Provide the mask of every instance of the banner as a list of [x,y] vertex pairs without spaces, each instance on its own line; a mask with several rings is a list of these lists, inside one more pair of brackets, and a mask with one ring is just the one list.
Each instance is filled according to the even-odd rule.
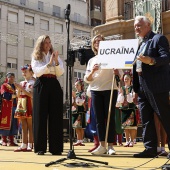
[[157,33],[161,33],[162,30],[161,15],[162,10],[160,9],[162,8],[161,5],[162,1],[160,0],[135,0],[134,2],[135,16],[141,16],[141,15],[145,16],[149,18],[152,24],[152,30]]
[[120,69],[132,69],[132,64],[134,60],[137,51],[138,45],[138,39],[130,39],[126,40],[122,40],[104,41],[100,41],[100,43],[98,53],[97,63],[100,65],[101,69],[113,69],[111,68]]

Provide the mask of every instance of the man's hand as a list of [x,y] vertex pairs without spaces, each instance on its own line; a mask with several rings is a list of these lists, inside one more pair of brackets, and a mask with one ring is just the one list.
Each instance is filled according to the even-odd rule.
[[150,64],[152,60],[151,57],[147,56],[139,55],[137,58],[137,59],[146,64]]

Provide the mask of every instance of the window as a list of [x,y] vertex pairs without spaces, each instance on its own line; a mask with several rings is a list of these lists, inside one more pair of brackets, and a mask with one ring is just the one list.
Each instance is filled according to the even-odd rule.
[[34,25],[34,17],[26,15],[25,16],[25,24],[32,25]]
[[25,6],[26,4],[26,0],[20,0],[20,4]]
[[27,37],[25,37],[24,40],[25,47],[34,47],[34,40]]
[[60,17],[60,7],[53,5],[53,15],[56,16]]
[[13,58],[7,58],[7,68],[16,69],[17,69],[17,59]]
[[14,12],[9,11],[8,14],[8,21],[11,22],[18,23],[18,14]]
[[13,45],[17,45],[18,41],[18,36],[16,35],[8,34],[7,39],[7,43]]
[[97,11],[101,12],[101,0],[91,0],[91,10]]
[[61,24],[55,23],[55,29],[54,27],[55,32],[60,33],[64,32],[63,31],[63,25]]
[[74,77],[75,81],[77,77],[78,78],[84,79],[85,71],[83,70],[79,70],[75,69],[74,72]]
[[125,13],[124,18],[126,20],[134,18],[133,17],[133,11],[134,11],[133,7],[134,9],[133,5],[133,1],[127,0],[126,0],[124,6],[125,4],[124,11],[124,15]]
[[30,66],[31,62],[30,60],[29,60],[24,60],[24,65],[29,64]]
[[162,11],[165,11],[170,10],[170,0],[163,0],[162,3]]
[[79,22],[80,22],[80,14],[76,13],[74,13],[74,21]]
[[59,53],[59,55],[63,55],[63,45],[58,44],[54,44],[54,50],[57,50]]
[[46,30],[48,31],[49,29],[49,21],[41,19],[40,21],[40,25],[41,29]]
[[43,11],[44,6],[43,2],[39,1],[38,2],[38,9],[41,11]]
[[73,30],[73,35],[76,36],[84,36],[82,35],[86,36],[90,36],[90,33],[88,32],[76,29]]

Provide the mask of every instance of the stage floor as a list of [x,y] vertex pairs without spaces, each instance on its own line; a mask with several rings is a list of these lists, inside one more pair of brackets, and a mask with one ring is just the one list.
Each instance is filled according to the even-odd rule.
[[[85,143],[86,146],[78,146],[74,148],[74,151],[77,157],[100,161],[107,162],[110,164],[108,165],[100,164],[78,160],[72,160],[74,159],[69,160],[65,160],[65,161],[59,164],[55,164],[45,168],[45,164],[62,158],[67,158],[67,154],[69,150],[70,146],[69,143],[64,143],[64,151],[62,156],[53,156],[48,151],[45,155],[41,156],[36,155],[34,152],[14,152],[15,147],[8,147],[0,146],[0,170],[64,170],[73,169],[74,167],[68,167],[64,166],[69,164],[67,163],[81,163],[79,162],[88,163],[92,165],[89,167],[76,167],[77,170],[85,170],[91,168],[95,170],[105,170],[109,169],[120,170],[135,170],[133,169],[140,170],[145,170],[162,169],[158,167],[160,167],[164,165],[168,160],[166,157],[161,156],[152,160],[150,159],[152,158],[133,158],[133,154],[137,153],[144,150],[143,144],[142,142],[138,142],[138,143],[133,146],[135,147],[126,147],[114,146],[114,147],[116,151],[116,155],[112,156],[105,155],[103,156],[94,156],[87,152],[89,148],[93,147],[93,143]],[[168,152],[168,149],[166,145],[166,149]],[[170,160],[168,163],[170,164]]]

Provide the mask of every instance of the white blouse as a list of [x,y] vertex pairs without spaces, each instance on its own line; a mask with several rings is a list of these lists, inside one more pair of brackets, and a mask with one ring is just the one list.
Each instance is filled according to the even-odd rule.
[[44,57],[43,61],[35,60],[33,56],[32,58],[31,65],[33,70],[36,77],[39,77],[43,75],[44,74],[52,74],[58,76],[56,77],[60,77],[64,72],[63,62],[62,61],[58,55],[58,59],[59,65],[57,66],[56,67],[55,62],[53,62],[52,66],[48,67],[47,66],[50,60],[51,55],[48,51],[48,54],[44,56]]
[[[33,79],[31,79],[27,81],[25,80],[26,81],[21,81],[20,84],[27,92],[31,93],[33,89],[33,84],[34,86],[35,80]],[[24,95],[26,94],[22,91],[21,90],[20,95]]]
[[[92,58],[88,61],[87,69],[86,67],[86,72],[84,77],[84,81],[90,85],[90,90],[98,91],[111,90],[113,76],[114,72],[113,74],[113,69],[100,69],[96,71],[95,72],[93,75],[93,79],[92,81],[88,81],[87,78],[90,73],[91,72],[94,65],[95,64],[97,64],[97,56],[96,56]],[[114,82],[114,89],[118,89],[117,85],[116,84],[116,79]],[[121,70],[119,70],[119,74],[120,74],[122,78],[123,75],[123,71]]]

